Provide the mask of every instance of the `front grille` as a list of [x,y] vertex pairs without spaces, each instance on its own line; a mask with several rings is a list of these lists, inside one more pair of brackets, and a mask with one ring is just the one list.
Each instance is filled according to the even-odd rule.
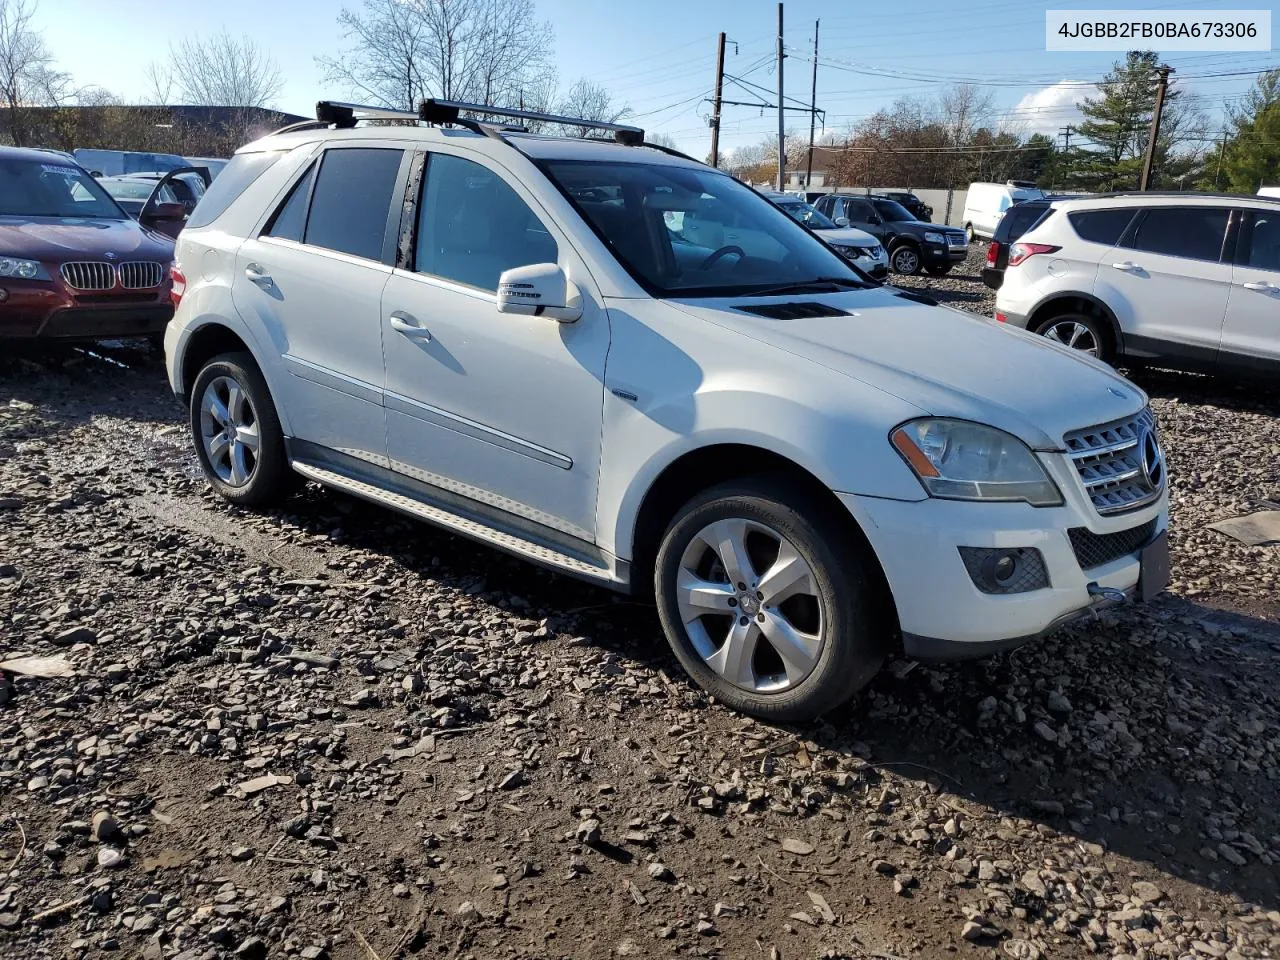
[[119,274],[121,285],[126,289],[138,290],[152,288],[160,285],[163,279],[163,268],[161,264],[155,262],[141,261],[129,261],[121,264],[119,268]]
[[1073,550],[1082,569],[1087,571],[1135,553],[1150,542],[1155,531],[1156,519],[1153,518],[1140,526],[1110,534],[1096,534],[1084,527],[1070,528],[1068,532]]
[[113,288],[116,282],[116,271],[114,265],[106,262],[88,261],[68,262],[61,265],[60,271],[64,280],[70,287],[80,290],[105,290]]
[[[1121,513],[1150,504],[1160,496],[1165,482],[1163,459],[1159,454],[1155,418],[1148,407],[1136,416],[1098,427],[1072,432],[1064,438],[1066,449],[1086,491],[1100,516]],[[1143,447],[1149,435],[1155,446],[1157,457],[1144,456]]]

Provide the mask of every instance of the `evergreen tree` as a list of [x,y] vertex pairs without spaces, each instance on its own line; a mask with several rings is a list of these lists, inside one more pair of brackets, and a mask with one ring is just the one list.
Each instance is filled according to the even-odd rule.
[[1262,75],[1242,106],[1229,115],[1229,138],[1222,155],[1221,176],[1212,165],[1207,172],[1214,175],[1206,178],[1216,185],[1220,184],[1230,191],[1253,194],[1260,186],[1280,184],[1280,68]]

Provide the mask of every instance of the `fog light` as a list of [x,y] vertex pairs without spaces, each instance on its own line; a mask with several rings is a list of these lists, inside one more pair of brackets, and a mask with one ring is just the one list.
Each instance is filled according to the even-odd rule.
[[990,548],[958,547],[959,551],[967,571],[976,587],[984,594],[1003,595],[1021,593],[1049,587],[1050,582],[1043,558],[1039,550],[1032,548]]

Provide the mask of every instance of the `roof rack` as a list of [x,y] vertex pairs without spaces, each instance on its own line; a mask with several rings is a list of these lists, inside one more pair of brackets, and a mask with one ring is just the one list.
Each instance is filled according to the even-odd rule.
[[454,123],[468,124],[466,119],[459,116],[462,112],[492,116],[537,121],[611,132],[618,142],[628,145],[641,145],[644,141],[644,129],[633,126],[553,114],[462,102],[433,99],[426,99],[421,103],[418,113],[418,119],[439,124]]

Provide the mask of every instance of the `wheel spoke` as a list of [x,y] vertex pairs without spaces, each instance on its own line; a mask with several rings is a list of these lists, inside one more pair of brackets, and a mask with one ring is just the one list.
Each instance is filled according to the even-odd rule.
[[784,540],[780,544],[778,556],[772,566],[762,575],[757,589],[763,596],[764,603],[776,606],[799,593],[812,594],[814,590],[810,568],[791,544]]
[[1079,323],[1072,324],[1070,336],[1067,345],[1073,348],[1076,347],[1082,335],[1087,333],[1086,328]]
[[704,539],[717,554],[732,584],[746,583],[755,576],[746,548],[747,522],[741,519],[727,519],[715,523],[704,532]]
[[751,689],[755,687],[755,679],[752,663],[760,634],[755,622],[749,619],[745,625],[740,620],[736,620],[725,641],[707,661],[709,666],[728,681],[742,688]]
[[205,396],[205,403],[208,413],[219,426],[225,427],[230,424],[231,414],[213,389],[207,389]]
[[233,440],[230,446],[230,484],[240,486],[247,482],[250,472],[246,457],[246,447],[240,442]]
[[1052,326],[1045,334],[1046,338],[1065,345],[1065,342],[1062,338],[1059,332],[1060,328],[1059,326]]
[[246,396],[239,384],[233,381],[228,381],[228,394],[227,409],[234,423],[238,426],[246,422],[245,411]]
[[820,636],[799,631],[781,616],[775,613],[766,613],[764,621],[760,625],[763,634],[782,660],[789,683],[796,682],[811,671],[817,659],[821,644]]
[[208,442],[207,450],[209,457],[211,463],[217,464],[227,453],[232,441],[225,432],[221,432],[212,437]]
[[690,571],[681,569],[677,583],[678,601],[680,605],[683,619],[686,623],[696,618],[709,613],[726,613],[735,612],[728,602],[735,594],[734,585],[727,583],[718,583],[701,579]]
[[236,438],[239,443],[243,445],[256,457],[260,446],[260,439],[257,424],[256,423],[245,426],[239,426],[236,430]]

